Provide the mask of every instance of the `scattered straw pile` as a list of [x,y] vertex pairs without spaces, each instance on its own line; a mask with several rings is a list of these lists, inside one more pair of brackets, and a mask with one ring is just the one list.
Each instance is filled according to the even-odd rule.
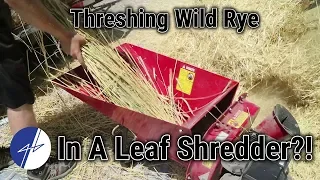
[[[310,29],[319,26],[319,21],[311,24],[304,18],[304,14],[300,9],[299,4],[290,0],[272,1],[230,1],[213,1],[210,4],[218,5],[218,7],[231,6],[239,10],[251,11],[253,10],[259,12],[262,21],[260,29],[252,30],[247,29],[245,33],[240,35],[236,34],[234,30],[229,30],[219,29],[215,31],[210,30],[200,31],[177,31],[170,36],[166,42],[166,46],[158,47],[162,52],[174,57],[186,60],[191,63],[196,65],[219,73],[240,81],[248,88],[252,88],[260,83],[281,86],[286,93],[290,105],[302,105],[306,106],[320,103],[320,87],[319,76],[320,78],[319,48],[315,39],[301,39],[302,35]],[[313,32],[319,34],[319,30]]]
[[316,46],[308,48],[305,47],[312,42],[302,42],[298,41],[303,34],[311,27],[304,18],[303,13],[298,2],[290,0],[272,1],[257,0],[255,1],[220,1],[206,1],[206,4],[215,5],[218,7],[234,7],[239,11],[252,11],[259,12],[262,21],[259,29],[246,29],[244,33],[240,35],[231,29],[227,30],[220,28],[217,30],[203,30],[199,31],[193,30],[177,31],[167,38],[166,45],[158,48],[161,52],[177,58],[187,60],[191,63],[204,68],[217,72],[245,83],[246,87],[251,87],[262,82],[275,80],[279,81],[280,85],[284,85],[293,92],[291,99],[300,104],[316,103],[320,102],[320,84],[318,79],[320,74],[319,70],[319,54]]

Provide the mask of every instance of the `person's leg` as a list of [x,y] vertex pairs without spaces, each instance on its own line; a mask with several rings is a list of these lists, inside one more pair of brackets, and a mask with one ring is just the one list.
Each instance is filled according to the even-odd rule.
[[[11,23],[10,25],[11,14],[8,6],[4,6],[0,1],[0,77],[0,103],[7,107],[7,110],[10,127],[13,135],[23,128],[31,126],[36,127],[37,126],[36,119],[32,106],[35,100],[29,81],[27,67],[27,61],[25,57],[11,33]],[[61,178],[67,175],[76,165],[76,161],[52,161],[56,158],[49,158],[49,160],[40,168],[27,172],[29,179],[40,180],[46,179],[47,180]],[[5,158],[0,153],[0,160]],[[9,151],[9,148],[5,148]],[[0,179],[4,179],[1,176]]]
[[11,33],[12,31],[12,21],[11,12],[8,5],[1,0],[0,1],[0,9],[1,7],[0,16],[0,81],[1,85],[0,90],[0,103],[7,107],[7,113],[10,125],[11,131],[13,135],[19,130],[29,126],[37,126],[32,106],[34,102],[34,95],[30,86],[30,82],[28,76],[27,61],[18,44]]
[[[7,109],[9,122],[11,129],[13,135],[21,129],[30,125],[36,125],[35,118],[31,118],[33,113],[32,109],[28,107],[33,104],[34,98],[32,91],[30,87],[30,83],[26,66],[26,61],[14,38],[11,33],[12,28],[11,13],[9,7],[1,0],[0,1],[0,69],[0,104],[4,105]],[[0,169],[10,166],[12,163],[10,155],[10,149],[7,147],[1,147],[0,152]],[[26,121],[24,123],[24,117],[26,117]],[[30,105],[24,105],[29,103]]]
[[36,127],[38,126],[36,121],[34,112],[33,111],[33,106],[29,104],[25,104],[15,109],[8,108],[7,113],[9,121],[11,132],[13,135],[17,133],[20,130],[26,127]]
[[7,107],[7,113],[11,131],[12,135],[22,129],[30,126],[37,127],[37,123],[33,109],[33,104],[35,100],[34,95],[31,88],[26,64],[26,60],[20,50],[16,43],[12,43],[11,48],[7,48],[7,51],[2,55],[0,65],[0,78],[2,86],[0,89],[0,102]]

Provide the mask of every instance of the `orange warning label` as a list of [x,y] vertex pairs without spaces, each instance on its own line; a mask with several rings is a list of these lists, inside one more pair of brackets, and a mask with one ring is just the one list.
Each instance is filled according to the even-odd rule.
[[238,115],[238,116],[229,120],[227,124],[234,127],[235,128],[240,128],[244,122],[249,116],[249,114],[243,111],[239,112],[241,113],[237,113]]
[[209,169],[211,169],[212,165],[213,167],[214,161],[204,161],[203,160],[202,165],[208,168]]

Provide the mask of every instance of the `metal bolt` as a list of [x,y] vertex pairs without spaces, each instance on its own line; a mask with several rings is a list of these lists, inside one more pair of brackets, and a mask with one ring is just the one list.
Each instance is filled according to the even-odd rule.
[[188,74],[188,78],[189,80],[193,80],[194,76],[193,78],[193,74]]
[[181,129],[179,129],[179,132],[182,133],[184,131]]

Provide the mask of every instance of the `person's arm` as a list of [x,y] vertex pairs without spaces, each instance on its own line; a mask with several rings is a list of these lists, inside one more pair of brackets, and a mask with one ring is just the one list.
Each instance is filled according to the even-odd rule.
[[48,33],[54,36],[60,40],[70,39],[74,34],[70,32],[65,30],[65,29],[50,13],[42,3],[40,0],[5,0],[8,5],[21,16],[24,21],[29,24],[34,26],[39,29]]
[[63,49],[67,54],[71,55],[78,60],[83,65],[83,59],[81,53],[81,48],[85,43],[85,39],[77,34],[73,31],[68,31],[62,24],[58,22],[55,18],[45,7],[40,0],[4,0],[14,11],[18,13],[25,22],[32,25],[40,30],[48,33],[54,36],[60,40]]

